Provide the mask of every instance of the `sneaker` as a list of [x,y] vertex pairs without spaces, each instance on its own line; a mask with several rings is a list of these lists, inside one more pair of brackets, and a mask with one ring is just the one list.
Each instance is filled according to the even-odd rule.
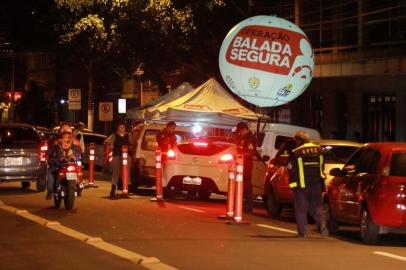
[[299,234],[294,238],[303,239],[304,239],[308,237],[307,234]]
[[49,192],[48,192],[46,196],[46,200],[51,200],[53,196],[53,193]]
[[320,233],[322,237],[327,237],[329,234],[328,229],[326,227],[322,227],[320,230]]

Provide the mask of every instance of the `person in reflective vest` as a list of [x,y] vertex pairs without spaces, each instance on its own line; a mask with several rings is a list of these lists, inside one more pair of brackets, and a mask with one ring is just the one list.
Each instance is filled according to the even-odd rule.
[[322,236],[328,235],[322,205],[322,195],[324,188],[324,159],[321,147],[315,144],[309,142],[309,135],[303,131],[299,131],[294,136],[296,146],[289,158],[288,166],[290,169],[289,186],[294,192],[294,205],[299,239],[307,237],[307,222],[308,212],[312,216]]

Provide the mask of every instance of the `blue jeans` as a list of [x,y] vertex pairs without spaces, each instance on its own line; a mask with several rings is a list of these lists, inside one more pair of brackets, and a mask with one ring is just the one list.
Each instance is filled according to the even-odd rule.
[[55,176],[58,171],[58,168],[54,167],[49,167],[47,174],[47,185],[48,193],[54,193],[55,181]]
[[324,221],[322,220],[323,216],[322,199],[322,189],[321,185],[312,185],[305,188],[297,188],[294,192],[294,204],[296,221],[299,234],[304,235],[307,233],[308,213],[312,216],[317,226],[320,227]]

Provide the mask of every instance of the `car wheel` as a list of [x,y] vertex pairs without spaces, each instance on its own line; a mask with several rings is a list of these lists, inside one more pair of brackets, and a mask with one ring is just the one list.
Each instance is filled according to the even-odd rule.
[[41,192],[45,191],[47,183],[46,178],[41,178],[37,180],[36,183],[36,188],[37,192]]
[[136,193],[138,190],[139,185],[140,187],[140,177],[141,177],[140,173],[138,169],[133,169],[131,173],[131,188],[132,192]]
[[27,189],[30,188],[31,183],[27,181],[23,181],[22,183],[21,181],[21,185],[23,189]]
[[338,223],[335,219],[332,213],[331,208],[328,202],[324,202],[323,205],[323,213],[324,217],[323,218],[325,219],[328,231],[330,235],[335,235],[337,232],[339,227]]
[[168,186],[163,189],[164,195],[163,193],[164,198],[169,199],[173,198],[176,194],[176,189],[172,189],[171,186]]
[[211,193],[209,190],[201,190],[197,192],[197,195],[199,200],[208,201],[210,199]]
[[280,216],[281,213],[283,208],[279,201],[276,198],[272,190],[271,189],[267,195],[266,195],[264,199],[265,207],[270,217],[276,218]]
[[362,242],[366,243],[367,244],[371,244],[375,243],[378,239],[379,235],[379,226],[373,223],[373,222],[369,213],[368,208],[364,207],[361,212],[360,227],[360,234]]

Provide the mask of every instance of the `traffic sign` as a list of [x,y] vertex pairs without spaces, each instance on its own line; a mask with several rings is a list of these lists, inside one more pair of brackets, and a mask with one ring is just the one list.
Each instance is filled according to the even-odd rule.
[[99,121],[112,121],[113,119],[113,102],[99,102]]
[[81,89],[68,89],[68,101],[69,99],[68,105],[68,109],[71,110],[80,110],[81,108]]

